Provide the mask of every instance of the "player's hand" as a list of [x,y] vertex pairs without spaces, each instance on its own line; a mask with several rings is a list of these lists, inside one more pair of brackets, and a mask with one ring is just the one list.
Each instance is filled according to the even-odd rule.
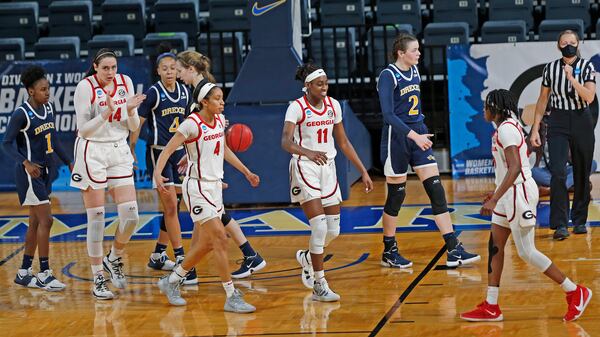
[[483,205],[480,210],[480,215],[487,216],[492,216],[493,211],[497,204],[497,201],[491,198],[489,200],[485,201]]
[[222,183],[222,190],[224,190],[228,188],[228,184],[224,182],[220,182]]
[[362,181],[365,186],[365,192],[368,193],[372,191],[373,189],[373,183],[368,173],[369,172],[364,172],[361,176]]
[[530,142],[533,147],[539,147],[543,144],[541,144],[541,139],[538,131],[532,129],[530,135]]
[[252,187],[258,187],[258,186],[260,183],[260,177],[257,175],[251,172],[249,172],[245,177],[249,182]]
[[573,78],[573,69],[571,65],[564,65],[563,68],[564,71],[567,79],[570,80],[574,79]]
[[484,195],[484,199],[482,203],[483,204],[484,204],[493,197],[494,192],[489,192]]
[[312,161],[319,165],[325,165],[327,162],[327,156],[325,152],[308,150],[306,151],[308,152],[304,155],[307,157]]
[[228,119],[224,119],[224,127],[227,128],[230,124],[229,120]]
[[417,145],[421,150],[425,151],[431,148],[433,144],[433,143],[429,138],[435,136],[432,134],[417,134],[410,137]]
[[26,159],[23,163],[24,167],[26,171],[30,176],[34,178],[38,178],[41,174],[41,172],[42,166],[36,163],[32,163],[31,161],[27,160]]
[[146,95],[142,94],[137,94],[127,99],[127,105],[126,103],[127,111],[127,112],[129,116],[133,116],[134,112],[133,110],[139,107],[142,102],[146,99]]
[[74,164],[73,163],[69,163],[68,166],[70,172],[72,173],[74,168]]
[[102,117],[104,120],[108,120],[115,110],[115,108],[114,103],[110,95],[106,94],[106,98],[107,108],[101,113]]
[[179,174],[183,175],[185,174],[187,170],[188,162],[187,156],[183,156],[179,161],[177,164],[177,170]]
[[154,172],[153,178],[156,185],[157,190],[162,193],[168,193],[168,189],[166,188],[165,183],[166,182],[169,180],[168,178],[164,177],[157,171]]

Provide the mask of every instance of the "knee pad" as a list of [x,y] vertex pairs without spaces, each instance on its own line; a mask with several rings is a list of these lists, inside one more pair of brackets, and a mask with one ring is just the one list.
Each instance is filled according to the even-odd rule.
[[87,217],[87,236],[86,240],[87,244],[88,256],[93,257],[103,257],[103,249],[102,245],[104,236],[105,222],[105,207],[97,207],[93,208],[86,209]]
[[521,247],[517,246],[517,250],[520,258],[524,261],[540,271],[540,272],[544,272],[551,266],[552,262],[548,257],[537,250],[535,246],[529,247],[530,246]]
[[325,243],[325,239],[327,234],[327,223],[326,216],[321,214],[309,220],[311,227],[311,235],[309,243],[309,252],[316,254],[323,254],[324,250]]
[[138,207],[136,200],[122,203],[117,206],[119,220],[119,224],[115,238],[118,242],[124,244],[128,243],[136,228],[139,222]]
[[400,210],[406,195],[405,186],[406,188],[406,182],[398,184],[387,184],[388,190],[386,201],[384,207],[384,212],[391,216],[397,216]]
[[224,226],[226,226],[230,223],[232,219],[231,217],[228,213],[224,212],[223,213],[221,217],[221,222],[222,222]]
[[442,214],[448,212],[447,202],[445,196],[445,192],[439,176],[433,176],[423,181],[423,185],[429,198],[431,203],[432,211],[433,215],[437,215]]
[[167,230],[165,220],[164,213],[162,213],[162,216],[160,220],[160,230],[166,232],[167,232]]
[[326,215],[327,230],[324,247],[327,247],[338,235],[339,237],[340,229],[340,214],[335,214],[337,215]]

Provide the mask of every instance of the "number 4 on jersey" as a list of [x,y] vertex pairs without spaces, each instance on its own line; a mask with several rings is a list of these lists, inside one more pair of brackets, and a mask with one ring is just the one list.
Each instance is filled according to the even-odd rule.
[[118,122],[121,121],[121,107],[119,107],[113,115],[112,113],[109,117],[109,122],[113,122],[113,120]]

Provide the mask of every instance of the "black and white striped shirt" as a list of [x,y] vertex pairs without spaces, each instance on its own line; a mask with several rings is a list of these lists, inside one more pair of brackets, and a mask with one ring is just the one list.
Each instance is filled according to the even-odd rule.
[[[565,64],[562,58],[546,64],[543,72],[542,85],[551,89],[550,101],[552,109],[571,110],[581,109],[588,106],[587,102],[577,94],[571,82],[567,80],[566,75],[563,68]],[[571,65],[573,69],[573,77],[580,83],[591,82],[595,82],[595,70],[593,64],[588,60],[577,58]]]

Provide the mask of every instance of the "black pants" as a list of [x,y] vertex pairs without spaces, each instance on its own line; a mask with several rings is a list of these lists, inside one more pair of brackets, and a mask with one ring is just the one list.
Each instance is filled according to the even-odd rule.
[[592,117],[588,108],[579,110],[552,110],[549,120],[548,141],[550,171],[552,175],[550,197],[550,224],[557,226],[567,226],[569,219],[569,197],[566,185],[566,166],[570,151],[573,167],[574,189],[574,195],[571,213],[571,218],[573,225],[587,224],[588,208],[590,201],[590,185],[589,181],[595,141]]

